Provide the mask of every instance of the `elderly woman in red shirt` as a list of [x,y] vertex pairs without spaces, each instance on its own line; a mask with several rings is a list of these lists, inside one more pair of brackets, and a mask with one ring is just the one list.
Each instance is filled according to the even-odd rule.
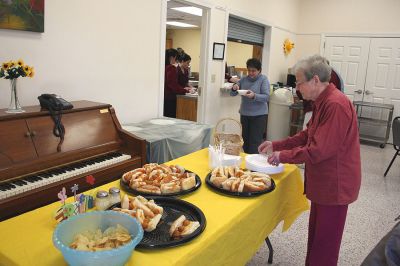
[[329,83],[331,72],[331,68],[324,57],[316,55],[299,61],[295,67],[297,87],[305,99],[314,101],[313,114],[307,128],[294,136],[280,141],[266,141],[259,146],[259,153],[272,153],[268,158],[268,162],[272,164],[287,163],[305,163],[305,193],[311,204],[306,264],[311,266],[318,265],[330,266],[337,265],[340,246],[347,213],[348,205],[357,199],[361,182],[361,170],[359,136],[356,113],[352,103],[345,94],[336,89],[334,85]]

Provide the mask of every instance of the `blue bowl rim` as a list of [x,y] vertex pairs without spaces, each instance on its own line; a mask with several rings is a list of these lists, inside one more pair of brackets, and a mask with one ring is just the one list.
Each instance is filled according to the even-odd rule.
[[[126,251],[132,249],[140,242],[143,237],[144,232],[142,227],[136,219],[131,216],[127,214],[118,212],[102,211],[94,211],[86,213],[80,214],[71,217],[65,220],[58,224],[53,234],[53,243],[61,252],[66,251],[70,252],[75,255],[84,254],[93,254],[93,253],[97,254],[112,255],[116,253],[114,252],[121,251]],[[78,250],[71,248],[60,241],[57,236],[60,229],[60,225],[76,220],[83,216],[100,215],[103,214],[120,215],[130,220],[135,223],[138,228],[138,233],[136,237],[132,238],[130,242],[122,246],[110,250],[96,251],[88,251]],[[134,245],[132,244],[137,243]]]

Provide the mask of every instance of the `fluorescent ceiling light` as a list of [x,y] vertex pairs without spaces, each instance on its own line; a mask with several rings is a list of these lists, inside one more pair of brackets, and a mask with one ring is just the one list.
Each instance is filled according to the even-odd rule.
[[202,9],[195,7],[190,6],[186,7],[179,7],[171,8],[171,9],[182,12],[187,13],[198,16],[202,16]]
[[180,22],[174,21],[167,21],[166,24],[174,26],[187,28],[190,27],[198,27],[198,26],[190,24]]

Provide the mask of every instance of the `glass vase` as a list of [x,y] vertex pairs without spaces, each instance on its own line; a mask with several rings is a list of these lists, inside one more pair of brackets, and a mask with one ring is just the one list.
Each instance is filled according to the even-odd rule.
[[26,111],[24,110],[23,110],[19,102],[17,88],[17,79],[10,79],[11,94],[11,98],[10,102],[9,107],[6,112],[9,113],[22,113]]

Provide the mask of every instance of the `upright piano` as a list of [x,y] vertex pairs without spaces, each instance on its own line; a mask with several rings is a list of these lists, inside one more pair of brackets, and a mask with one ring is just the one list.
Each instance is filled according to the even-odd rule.
[[[17,114],[7,114],[5,109],[0,109],[0,221],[34,209],[58,200],[57,193],[65,186],[68,197],[72,194],[70,189],[74,184],[78,184],[80,193],[94,187],[120,178],[121,174],[129,170],[142,166],[145,162],[146,145],[145,141],[122,129],[112,106],[108,104],[99,103],[88,101],[72,101],[74,108],[63,112],[61,121],[65,128],[65,137],[61,147],[61,151],[56,151],[60,139],[53,134],[54,124],[49,112],[37,106],[27,107],[26,112]],[[88,176],[94,176],[94,184],[87,183]]]

